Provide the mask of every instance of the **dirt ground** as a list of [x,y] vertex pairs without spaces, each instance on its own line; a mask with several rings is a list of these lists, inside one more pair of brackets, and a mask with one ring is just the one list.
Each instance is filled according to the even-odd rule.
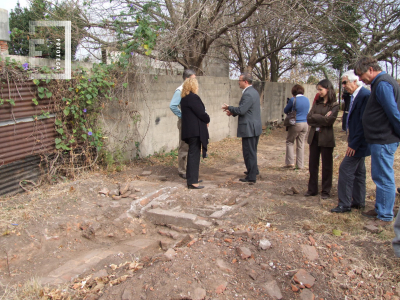
[[[308,168],[301,170],[284,168],[286,132],[284,128],[267,129],[260,139],[258,157],[260,173],[254,186],[238,182],[245,170],[242,156],[240,138],[229,138],[209,144],[209,158],[201,161],[200,176],[205,187],[201,190],[187,190],[185,181],[178,176],[176,152],[158,154],[135,162],[118,172],[111,173],[101,169],[88,173],[83,173],[73,180],[64,178],[54,185],[43,186],[31,192],[0,199],[0,299],[181,299],[400,299],[399,260],[394,257],[391,241],[394,235],[392,227],[366,231],[365,226],[374,225],[357,210],[344,214],[332,214],[328,211],[337,205],[337,184],[338,170],[347,146],[345,133],[341,131],[341,124],[337,121],[335,128],[337,146],[334,151],[334,178],[331,199],[323,200],[318,196],[304,198],[308,180]],[[367,210],[374,207],[375,187],[370,176],[370,158],[367,162]],[[129,190],[122,199],[110,196],[125,188]],[[399,151],[397,151],[394,169],[399,170]],[[304,165],[308,166],[308,147],[306,146]],[[396,172],[396,179],[399,184],[400,172]],[[168,217],[157,217],[160,212]]]

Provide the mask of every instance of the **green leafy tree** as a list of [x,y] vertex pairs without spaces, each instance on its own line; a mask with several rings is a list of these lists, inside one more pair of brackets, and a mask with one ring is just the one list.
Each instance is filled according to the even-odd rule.
[[71,43],[71,53],[74,58],[79,42],[82,37],[83,22],[79,15],[78,9],[69,2],[65,1],[60,3],[56,2],[50,3],[44,0],[33,0],[28,8],[22,8],[18,2],[16,6],[10,13],[9,23],[11,32],[10,37],[11,41],[8,42],[9,50],[9,54],[16,55],[29,56],[29,40],[34,38],[37,39],[44,39],[45,45],[38,44],[34,47],[36,51],[42,51],[42,57],[51,58],[64,58],[65,54],[65,40],[64,27],[41,27],[39,26],[35,28],[35,35],[30,35],[29,26],[29,21],[40,21],[44,20],[49,21],[70,21],[73,25]]

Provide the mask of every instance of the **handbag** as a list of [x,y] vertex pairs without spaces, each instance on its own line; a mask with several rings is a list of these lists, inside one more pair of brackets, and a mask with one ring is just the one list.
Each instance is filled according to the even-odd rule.
[[294,126],[296,123],[296,97],[294,97],[294,101],[292,109],[287,115],[284,121],[284,126]]

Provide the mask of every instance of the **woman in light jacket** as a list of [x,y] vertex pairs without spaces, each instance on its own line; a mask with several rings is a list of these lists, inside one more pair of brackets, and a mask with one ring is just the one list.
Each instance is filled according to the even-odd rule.
[[[285,161],[286,167],[290,168],[294,167],[294,142],[296,139],[296,168],[301,169],[303,168],[304,154],[304,141],[308,130],[307,119],[307,115],[309,111],[310,107],[310,102],[308,98],[304,96],[304,88],[300,85],[297,84],[293,87],[291,92],[293,96],[288,102],[284,109],[285,115],[294,110],[296,111],[296,124],[293,126],[289,126],[287,135],[286,144],[286,156]],[[296,99],[295,108],[294,107],[294,99]]]
[[314,196],[318,194],[318,183],[319,161],[320,154],[322,159],[322,185],[321,198],[324,199],[329,198],[332,185],[333,167],[333,149],[335,146],[335,140],[333,126],[338,114],[339,109],[339,105],[336,99],[336,94],[332,84],[329,80],[325,79],[317,83],[317,90],[320,96],[314,104],[307,116],[307,122],[310,127],[308,138],[309,150],[309,170],[310,176],[308,186],[308,190],[305,196]]
[[186,142],[189,146],[187,161],[187,168],[186,173],[187,185],[189,189],[200,189],[205,187],[203,186],[199,186],[199,180],[200,150],[203,149],[203,158],[205,158],[206,154],[209,136],[207,125],[210,121],[210,117],[206,112],[204,104],[198,95],[198,82],[196,78],[189,78],[184,81],[181,95],[182,129],[181,139]]

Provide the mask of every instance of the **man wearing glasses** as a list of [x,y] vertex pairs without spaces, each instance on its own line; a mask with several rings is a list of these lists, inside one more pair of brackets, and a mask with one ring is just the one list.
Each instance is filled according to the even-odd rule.
[[238,116],[238,122],[237,137],[242,137],[242,150],[245,164],[247,169],[245,178],[240,178],[240,182],[247,182],[251,184],[256,183],[256,176],[259,173],[257,163],[257,149],[259,138],[262,132],[261,118],[260,113],[260,97],[256,89],[252,88],[252,77],[250,73],[243,73],[239,78],[239,87],[243,90],[241,99],[239,103],[239,107],[234,107],[224,103],[222,106],[223,111],[229,116]]
[[[389,75],[383,72],[376,59],[369,57],[363,57],[355,65],[355,72],[364,83],[371,85],[371,95],[366,106],[362,119],[366,141],[370,144],[371,154],[371,175],[373,180],[376,185],[376,194],[375,209],[362,213],[365,217],[375,218],[378,225],[384,226],[389,225],[393,218],[393,209],[395,201],[396,191],[393,166],[394,160],[394,155],[399,145],[400,139],[400,88],[396,80]],[[400,243],[400,239],[396,242]],[[398,253],[400,256],[400,248]]]
[[366,186],[366,178],[365,157],[370,155],[370,151],[369,146],[364,137],[364,131],[362,123],[362,117],[371,92],[364,87],[352,70],[343,74],[342,79],[342,86],[351,96],[348,110],[347,119],[343,121],[346,126],[344,129],[348,134],[348,147],[344,158],[339,168],[338,191],[338,206],[330,211],[333,213],[339,213],[350,212],[352,208],[359,209],[365,208]]

